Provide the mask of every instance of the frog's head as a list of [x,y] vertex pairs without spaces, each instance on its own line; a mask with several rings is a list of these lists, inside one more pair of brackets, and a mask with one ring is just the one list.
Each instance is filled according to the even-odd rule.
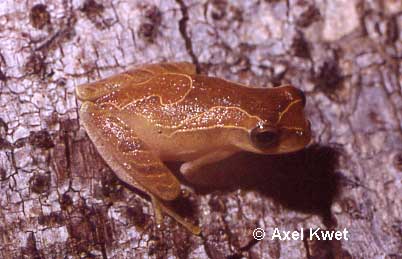
[[258,103],[259,108],[253,111],[262,111],[256,114],[258,118],[257,123],[253,124],[249,129],[246,136],[243,135],[245,141],[242,144],[241,148],[253,152],[263,154],[278,154],[292,152],[300,150],[310,143],[311,139],[311,134],[310,123],[306,118],[304,114],[304,109],[306,102],[305,94],[300,90],[292,86],[284,86],[268,90],[264,98],[260,98],[261,102]]

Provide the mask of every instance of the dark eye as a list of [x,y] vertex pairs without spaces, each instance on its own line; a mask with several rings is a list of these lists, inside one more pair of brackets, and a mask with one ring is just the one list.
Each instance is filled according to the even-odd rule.
[[262,149],[271,147],[277,143],[279,138],[279,134],[277,130],[272,128],[265,128],[257,126],[257,127],[252,130],[251,133],[251,139],[254,145]]

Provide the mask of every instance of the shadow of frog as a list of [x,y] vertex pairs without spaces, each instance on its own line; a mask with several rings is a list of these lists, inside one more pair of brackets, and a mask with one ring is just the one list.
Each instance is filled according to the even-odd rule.
[[320,215],[324,223],[327,227],[336,225],[330,213],[330,208],[334,199],[339,191],[339,177],[335,172],[338,162],[339,150],[326,146],[314,145],[301,151],[285,155],[258,155],[250,153],[239,153],[217,163],[204,166],[199,170],[193,173],[186,179],[178,172],[179,163],[167,164],[182,182],[191,186],[198,194],[204,194],[219,191],[230,191],[238,189],[249,190],[255,190],[268,197],[270,197],[284,206],[293,210]]

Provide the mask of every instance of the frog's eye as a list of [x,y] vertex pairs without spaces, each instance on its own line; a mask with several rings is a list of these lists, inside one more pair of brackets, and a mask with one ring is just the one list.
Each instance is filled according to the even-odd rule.
[[256,147],[263,149],[269,148],[273,146],[278,142],[279,138],[279,131],[273,128],[268,128],[257,126],[252,130],[250,134],[251,140]]

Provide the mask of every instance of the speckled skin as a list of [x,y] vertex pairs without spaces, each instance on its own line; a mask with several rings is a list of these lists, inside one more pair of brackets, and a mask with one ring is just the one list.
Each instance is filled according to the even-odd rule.
[[[78,98],[84,102],[80,111],[80,118],[91,139],[104,159],[120,178],[127,183],[148,193],[163,210],[186,226],[185,221],[162,205],[159,200],[174,200],[180,193],[180,184],[162,161],[174,160],[185,161],[180,170],[186,174],[205,164],[221,160],[239,151],[246,151],[265,154],[276,154],[296,151],[306,146],[310,141],[310,126],[304,115],[305,96],[301,91],[291,86],[286,86],[275,88],[251,88],[217,78],[196,74],[194,66],[188,62],[146,65],[94,83],[78,86],[76,90]],[[263,148],[251,138],[251,132],[255,129],[268,129],[275,132],[276,142]],[[187,226],[194,233],[199,232],[196,226]]]

